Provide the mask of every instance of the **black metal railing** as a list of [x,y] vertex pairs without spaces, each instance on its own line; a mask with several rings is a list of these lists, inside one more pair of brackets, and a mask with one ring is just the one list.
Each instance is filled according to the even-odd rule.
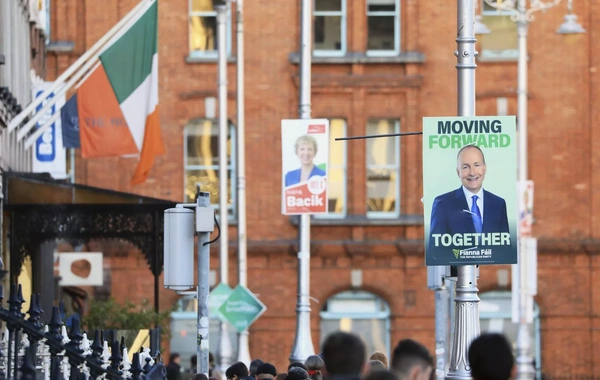
[[35,379],[60,380],[68,378],[72,380],[89,379],[165,379],[166,375],[160,354],[156,337],[160,332],[159,328],[151,330],[151,346],[133,354],[132,362],[128,360],[124,337],[119,344],[114,331],[95,331],[93,342],[87,341],[87,334],[81,332],[79,320],[73,319],[69,333],[65,334],[66,328],[61,318],[58,306],[53,306],[50,322],[45,326],[39,319],[43,312],[40,307],[40,295],[32,294],[29,309],[26,313],[22,312],[22,305],[25,301],[22,296],[21,284],[11,286],[7,309],[3,304],[4,299],[2,286],[0,284],[0,318],[5,324],[3,341],[0,345],[0,380],[31,380]]

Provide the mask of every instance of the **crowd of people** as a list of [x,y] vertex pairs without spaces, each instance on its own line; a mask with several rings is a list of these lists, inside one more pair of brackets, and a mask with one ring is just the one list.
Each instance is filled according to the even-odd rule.
[[[327,337],[323,343],[319,354],[308,357],[304,363],[298,362],[291,363],[284,371],[279,371],[271,363],[258,359],[252,361],[249,368],[242,362],[237,362],[226,369],[224,376],[217,370],[211,354],[209,375],[203,374],[187,373],[189,380],[432,380],[436,378],[434,359],[427,348],[420,343],[411,339],[401,340],[394,349],[390,361],[382,352],[375,352],[368,356],[364,342],[355,334],[344,332],[335,332]],[[516,369],[514,356],[509,342],[503,335],[494,333],[485,333],[476,338],[469,347],[468,360],[473,380],[506,380],[514,378]],[[187,380],[181,370],[180,359],[178,353],[172,353],[167,368],[167,380]],[[195,364],[192,357],[192,371],[195,371]]]

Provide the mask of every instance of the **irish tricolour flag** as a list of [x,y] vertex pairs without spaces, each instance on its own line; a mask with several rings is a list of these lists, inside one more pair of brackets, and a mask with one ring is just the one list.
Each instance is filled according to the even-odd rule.
[[132,184],[137,184],[145,181],[154,161],[154,157],[165,153],[161,137],[158,101],[157,17],[158,13],[157,1],[149,0],[152,4],[134,24],[115,39],[99,57],[101,64],[97,66],[78,90],[78,107],[82,153],[83,157],[115,156],[140,153],[140,160],[132,180]]

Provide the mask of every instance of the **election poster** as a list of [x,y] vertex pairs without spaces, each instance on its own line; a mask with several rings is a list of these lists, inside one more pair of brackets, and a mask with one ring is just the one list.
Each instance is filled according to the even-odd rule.
[[282,120],[281,125],[282,147],[282,214],[287,215],[316,214],[328,212],[328,185],[329,133],[329,121],[325,119],[298,119],[294,120]]
[[514,116],[492,116],[488,117],[427,117],[423,119],[423,167],[425,254],[426,266],[447,265],[517,264],[517,244],[518,210],[516,171],[516,120]]
[[520,236],[525,237],[531,237],[532,232],[533,216],[533,198],[534,186],[533,181],[529,180],[528,181],[520,182],[518,183],[519,187],[519,224],[520,222],[519,228]]

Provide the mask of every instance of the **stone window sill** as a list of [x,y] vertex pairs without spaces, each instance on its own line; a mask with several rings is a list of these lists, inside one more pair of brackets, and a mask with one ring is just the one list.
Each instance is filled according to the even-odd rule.
[[[214,64],[218,62],[218,57],[214,56],[208,56],[204,57],[196,56],[187,56],[185,60],[187,64]],[[227,57],[227,63],[233,63],[237,62],[237,61],[236,57],[232,56]]]
[[[478,62],[487,63],[511,63],[518,62],[519,57],[518,54],[497,55],[491,54],[484,54],[480,53],[476,58]],[[529,61],[531,57],[527,56],[527,61]]]
[[46,51],[48,52],[63,53],[70,53],[74,51],[74,42],[70,41],[52,41],[46,44]]
[[516,62],[518,61],[518,57],[477,57],[477,61],[479,62],[486,63],[511,63]]
[[[318,226],[409,226],[413,225],[418,226],[423,225],[423,215],[401,215],[396,218],[385,219],[381,218],[369,218],[364,215],[351,215],[344,218],[319,218],[311,217],[311,225]],[[295,226],[299,225],[300,216],[296,215],[290,217],[290,223]]]
[[[368,56],[367,54],[358,52],[350,52],[342,56],[331,56],[327,57],[323,56],[312,56],[312,64],[379,64],[402,63],[416,63],[420,64],[425,62],[425,54],[418,52],[403,52],[396,56]],[[293,52],[289,54],[289,62],[293,64],[299,64],[300,60],[300,54],[297,52]]]

